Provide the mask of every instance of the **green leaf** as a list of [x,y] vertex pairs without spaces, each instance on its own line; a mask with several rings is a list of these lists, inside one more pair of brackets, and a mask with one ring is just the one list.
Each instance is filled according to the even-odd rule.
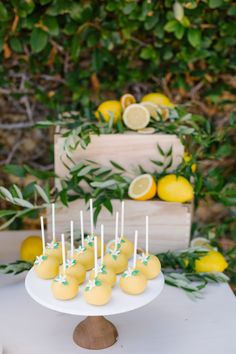
[[190,28],[188,31],[187,35],[189,43],[194,47],[199,47],[201,43],[201,33],[199,29]]
[[140,58],[147,60],[150,59],[154,59],[156,56],[156,50],[150,45],[147,46],[143,48],[142,49],[140,53]]
[[223,3],[225,1],[221,0],[209,0],[209,6],[212,10],[213,9],[220,7]]
[[3,167],[3,171],[11,175],[12,175],[23,178],[24,176],[25,178],[26,173],[25,168],[23,166],[12,164],[8,164]]
[[7,21],[9,16],[8,13],[7,8],[2,4],[4,3],[0,2],[0,22],[2,22]]
[[110,162],[113,166],[114,167],[117,169],[122,171],[125,172],[125,170],[122,166],[115,162],[111,160],[110,161]]
[[129,3],[128,3],[124,6],[122,10],[125,15],[129,15],[136,7],[137,6],[136,2],[131,2]]
[[10,190],[9,192],[5,187],[1,186],[0,189],[0,195],[1,193],[3,197],[4,196],[8,201],[13,202],[13,197],[11,193],[10,194]]
[[25,208],[32,208],[34,207],[33,204],[25,200],[18,198],[13,198],[14,205],[15,204]]
[[45,16],[43,19],[43,23],[48,29],[50,35],[54,36],[58,36],[59,34],[59,27],[58,22],[56,18],[51,16]]
[[48,42],[48,35],[46,32],[39,28],[34,28],[31,34],[30,42],[33,53],[40,53],[46,46]]
[[10,38],[10,41],[9,41],[11,49],[16,52],[18,53],[22,52],[23,48],[22,47],[22,43],[20,41],[17,37]]
[[81,41],[78,34],[76,33],[72,39],[71,50],[71,56],[73,60],[75,60],[79,57],[81,49]]
[[0,210],[0,218],[7,216],[13,215],[17,212],[14,210]]
[[45,202],[49,204],[50,202],[50,201],[46,193],[42,187],[38,185],[35,184],[35,189],[36,189],[38,193]]
[[164,30],[167,32],[175,32],[176,29],[178,25],[178,22],[174,19],[175,20],[171,20],[168,22],[167,23],[164,27]]
[[164,151],[159,144],[157,144],[157,148],[161,156],[165,157],[165,152]]

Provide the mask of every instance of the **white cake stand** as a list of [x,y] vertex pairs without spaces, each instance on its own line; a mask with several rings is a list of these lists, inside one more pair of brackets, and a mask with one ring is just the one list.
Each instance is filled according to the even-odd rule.
[[28,273],[25,280],[25,287],[30,296],[37,302],[43,306],[56,311],[69,314],[84,316],[88,316],[85,320],[78,324],[74,331],[73,338],[74,340],[79,346],[90,349],[100,349],[108,347],[116,342],[118,335],[116,328],[112,323],[102,316],[124,313],[141,307],[149,303],[159,295],[163,289],[164,285],[164,277],[162,273],[155,279],[148,282],[147,288],[143,294],[135,296],[128,295],[122,292],[118,285],[119,281],[119,275],[117,278],[117,283],[112,292],[112,298],[109,303],[103,306],[97,306],[89,305],[85,300],[82,294],[86,283],[80,286],[78,294],[74,299],[67,301],[56,300],[53,296],[51,290],[51,280],[43,280],[37,277],[33,268]]

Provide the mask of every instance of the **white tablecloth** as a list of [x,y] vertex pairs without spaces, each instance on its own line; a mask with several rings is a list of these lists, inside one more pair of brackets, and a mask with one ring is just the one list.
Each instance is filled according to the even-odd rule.
[[[100,353],[119,354],[123,353],[134,354],[236,354],[235,334],[236,324],[236,303],[235,298],[228,285],[212,285],[207,287],[203,299],[195,301],[190,300],[182,290],[166,286],[162,294],[150,304],[140,309],[124,314],[108,317],[116,326],[119,332],[119,340],[115,345],[105,350],[98,351]],[[22,276],[14,279],[14,283],[6,284],[6,276],[0,276],[0,343],[2,342],[5,354],[73,354],[94,352],[79,347],[74,344],[72,338],[73,328],[84,318],[71,315],[65,315],[47,309],[34,302],[26,292]]]

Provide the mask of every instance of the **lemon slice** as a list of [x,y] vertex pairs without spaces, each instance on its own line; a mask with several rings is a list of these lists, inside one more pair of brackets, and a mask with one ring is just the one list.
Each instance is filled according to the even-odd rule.
[[131,94],[127,93],[128,94],[125,94],[121,97],[120,102],[123,109],[127,108],[130,105],[136,103],[136,101],[135,97]]
[[149,111],[145,107],[140,104],[130,104],[125,110],[123,116],[123,120],[126,126],[130,129],[135,130],[139,130],[145,128],[149,123],[150,119],[150,115]]
[[155,196],[156,192],[156,184],[154,178],[149,174],[144,174],[135,178],[131,183],[129,187],[128,194],[130,198],[136,200],[143,201],[151,199]]
[[190,245],[192,247],[205,247],[210,249],[212,248],[210,244],[210,241],[207,239],[203,237],[197,237],[193,239],[192,238]]
[[155,133],[155,129],[152,127],[148,127],[144,128],[140,130],[138,130],[138,133],[143,134],[151,134]]

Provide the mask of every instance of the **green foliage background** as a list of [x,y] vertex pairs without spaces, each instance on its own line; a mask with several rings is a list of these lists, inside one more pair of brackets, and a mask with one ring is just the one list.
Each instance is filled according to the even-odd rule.
[[[180,0],[177,5],[173,0],[153,1],[111,0],[103,1],[40,0],[0,0],[0,70],[1,94],[9,105],[27,98],[28,110],[34,105],[33,123],[45,116],[50,119],[56,118],[58,113],[67,110],[79,109],[84,112],[93,110],[97,103],[102,99],[119,97],[124,92],[132,92],[138,100],[144,93],[157,90],[164,91],[175,103],[185,103],[192,112],[205,115],[204,134],[199,134],[199,149],[191,151],[199,162],[199,170],[209,194],[203,193],[196,212],[197,224],[192,228],[213,239],[234,258],[235,254],[234,240],[236,239],[235,222],[235,209],[236,193],[234,172],[235,168],[235,140],[234,127],[236,88],[235,79],[236,55],[235,47],[236,41],[236,3],[226,0],[184,1]],[[14,173],[14,168],[8,166],[8,172]],[[207,132],[207,144],[205,144],[205,132]],[[233,260],[232,270],[236,264]]]

